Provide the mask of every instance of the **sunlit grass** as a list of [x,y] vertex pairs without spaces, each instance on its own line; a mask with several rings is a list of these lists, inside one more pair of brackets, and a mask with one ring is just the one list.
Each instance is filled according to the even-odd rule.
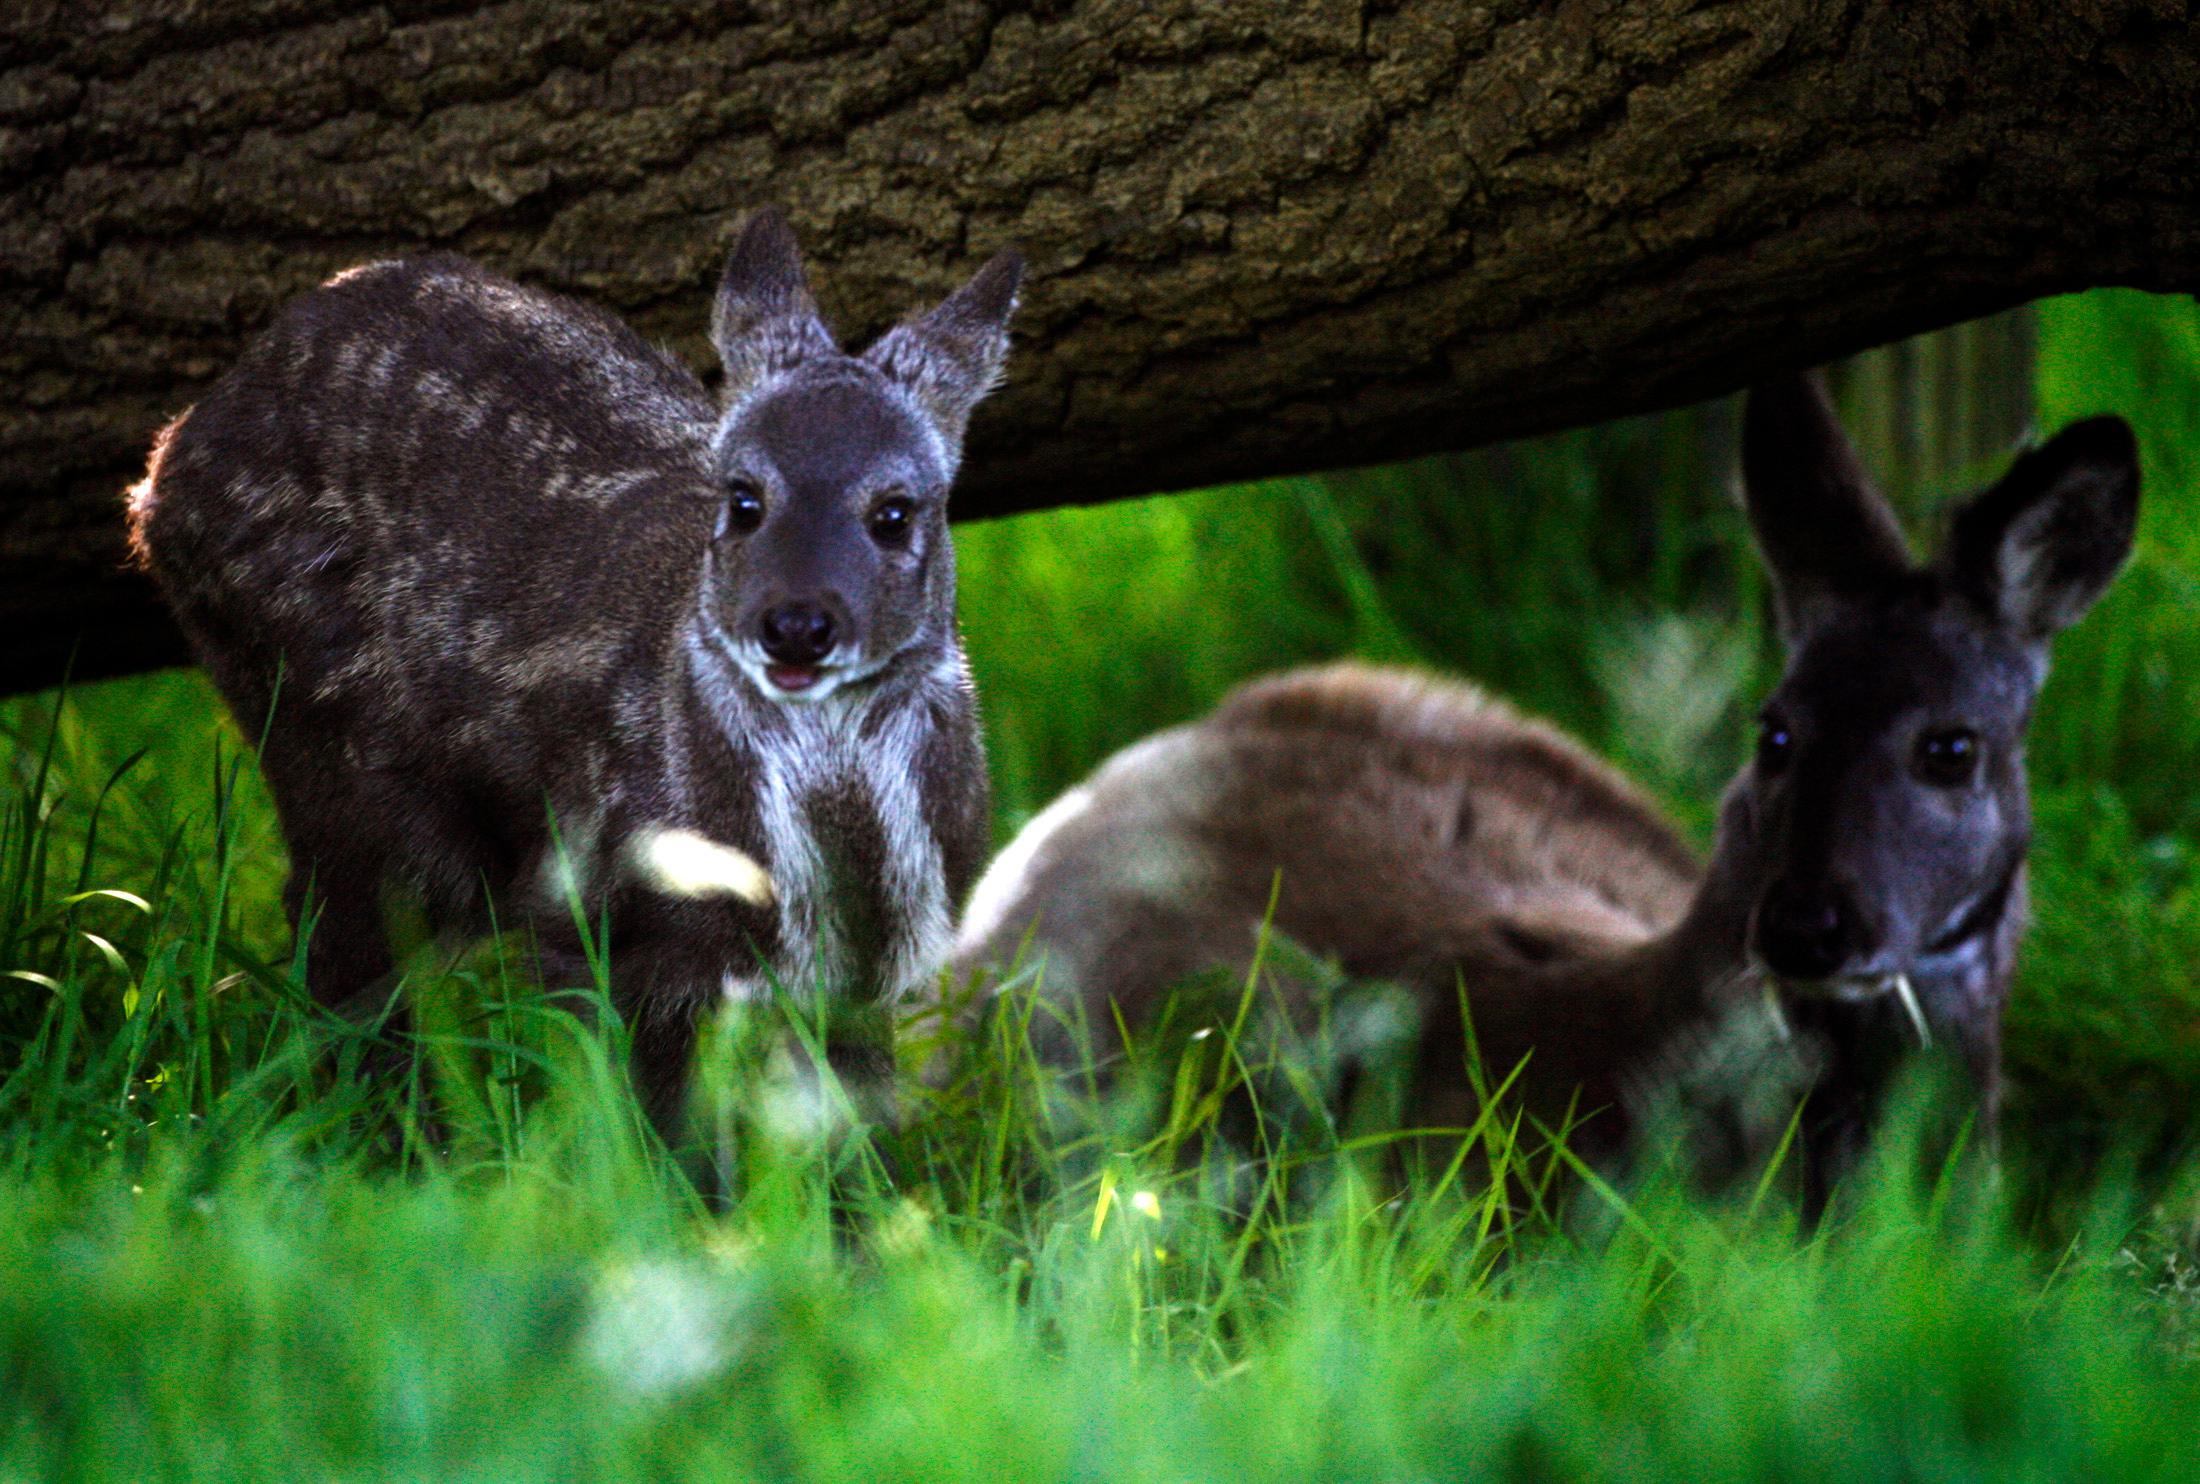
[[[1333,1049],[1262,1016],[1258,980],[1232,987],[1102,1078],[1044,1068],[1030,1050],[1031,983],[982,1020],[951,1004],[904,1027],[910,1092],[899,1125],[790,1123],[776,1108],[786,1047],[815,1033],[800,996],[717,1027],[700,1068],[710,1160],[657,1147],[625,1088],[616,1029],[492,960],[416,967],[427,1048],[415,1076],[363,1083],[357,1069],[379,1038],[313,1010],[291,967],[223,934],[220,877],[173,878],[154,895],[74,901],[78,882],[7,865],[8,963],[42,963],[38,1024],[0,1095],[0,1380],[12,1405],[0,1467],[35,1477],[897,1478],[1075,1474],[1093,1478],[1407,1478],[1610,1472],[1669,1478],[1969,1473],[2136,1478],[2173,1475],[2200,1400],[2189,1313],[2193,1206],[2174,1185],[2063,1192],[2051,1224],[2013,1227],[1998,1190],[1909,1155],[1901,1121],[1829,1227],[1799,1231],[1779,1173],[1709,1204],[1651,1170],[1614,1185],[1505,1113],[1500,1089],[1471,1129],[1399,1134],[1331,1106]],[[181,826],[180,849],[218,861],[235,812],[206,808]],[[43,836],[90,815],[56,807],[4,859],[83,856]],[[100,932],[115,952],[71,953],[64,932]]]

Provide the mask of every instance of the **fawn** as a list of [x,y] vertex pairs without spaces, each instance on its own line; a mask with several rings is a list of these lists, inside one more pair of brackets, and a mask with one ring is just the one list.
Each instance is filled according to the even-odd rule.
[[946,503],[969,413],[1000,376],[1022,264],[1004,252],[941,305],[892,329],[863,355],[843,354],[820,321],[784,217],[753,214],[730,254],[710,321],[726,380],[717,406],[691,372],[608,315],[447,257],[366,264],[292,303],[207,396],[163,431],[131,506],[134,543],[241,725],[264,734],[261,758],[294,860],[285,904],[308,949],[311,990],[328,1005],[347,1004],[392,970],[378,899],[393,887],[415,893],[439,934],[479,932],[490,906],[533,924],[549,973],[580,971],[578,915],[607,925],[614,994],[632,1027],[637,1083],[660,1117],[676,1105],[700,1012],[812,973],[855,1001],[890,998],[930,978],[950,944],[953,908],[985,855],[988,791],[971,683],[957,633]]
[[2000,1022],[2024,915],[2028,813],[2023,738],[2054,634],[2077,619],[2110,581],[2133,543],[2139,489],[2135,443],[2121,420],[2100,417],[2067,428],[1962,508],[1936,561],[1913,564],[1891,509],[1867,478],[1816,381],[1799,377],[1749,396],[1742,452],[1747,509],[1775,586],[1787,671],[1763,709],[1756,754],[1725,793],[1710,863],[1704,867],[1644,796],[1572,740],[1465,685],[1343,663],[1248,684],[1205,719],[1129,747],[1040,814],[991,866],[974,892],[954,956],[964,971],[1010,964],[1030,935],[1045,993],[1098,1026],[1150,1017],[1171,985],[1216,966],[1246,970],[1275,890],[1272,928],[1354,976],[1399,980],[1422,1002],[1423,1033],[1410,1093],[1416,1122],[1459,1125],[1474,1115],[1459,991],[1477,1044],[1499,1074],[1527,1057],[1518,1086],[1528,1110],[1554,1122],[1574,1100],[1602,1112],[1581,1131],[1592,1153],[1617,1153],[1654,1085],[1713,1044],[1714,1032],[1772,1007],[1796,1075],[1812,1084],[1801,1129],[1806,1198],[1815,1204],[1855,1154],[1910,1039],[1944,1040],[1967,1068],[1989,1131],[1999,1102]]

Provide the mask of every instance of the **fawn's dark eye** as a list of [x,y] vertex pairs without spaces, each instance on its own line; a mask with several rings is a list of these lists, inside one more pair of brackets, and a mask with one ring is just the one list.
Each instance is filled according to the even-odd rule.
[[1794,747],[1793,735],[1787,725],[1777,717],[1760,717],[1757,747],[1757,766],[1760,772],[1769,775],[1782,771],[1791,759]]
[[1918,775],[1926,783],[1940,787],[1958,787],[1969,783],[1977,774],[1982,750],[1979,737],[1974,730],[1958,727],[1925,732],[1916,743],[1915,768]]
[[912,501],[902,496],[891,496],[879,502],[871,511],[867,519],[867,525],[872,538],[882,546],[898,547],[906,544],[914,524],[915,509]]
[[745,534],[755,531],[764,520],[765,507],[761,492],[754,486],[741,481],[731,486],[726,504],[721,514],[718,534],[722,537],[730,530]]

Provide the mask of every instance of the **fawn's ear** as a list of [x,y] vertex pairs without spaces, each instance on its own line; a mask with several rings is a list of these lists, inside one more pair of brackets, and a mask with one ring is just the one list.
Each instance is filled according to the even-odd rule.
[[1956,515],[1945,561],[1954,584],[1993,618],[2029,642],[2042,643],[2080,618],[2107,586],[2132,549],[2138,512],[2140,476],[2135,438],[2123,419],[2107,415],[2075,423],[2039,448],[2024,453],[2000,482],[1971,501]]
[[1831,602],[1868,591],[1910,570],[1910,555],[1894,513],[1867,474],[1840,425],[1820,379],[1799,374],[1760,386],[1749,393],[1743,419],[1742,472],[1747,512],[1774,585],[1780,624],[1790,642],[1819,622]]
[[836,346],[820,319],[807,285],[795,236],[783,213],[773,206],[752,211],[729,255],[712,312],[710,335],[726,370],[725,399],[730,406],[770,375],[813,355],[835,353]]
[[910,390],[951,444],[959,444],[972,409],[998,382],[1009,350],[1007,324],[1016,307],[1024,260],[1015,251],[1005,250],[988,261],[969,282],[927,313],[903,321],[873,345],[864,358]]

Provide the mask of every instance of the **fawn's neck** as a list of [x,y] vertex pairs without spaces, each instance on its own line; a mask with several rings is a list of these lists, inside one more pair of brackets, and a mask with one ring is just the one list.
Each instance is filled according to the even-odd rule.
[[[721,736],[716,740],[743,775],[751,796],[764,865],[775,886],[779,950],[759,971],[790,984],[818,981],[830,990],[863,998],[898,996],[920,983],[946,953],[953,921],[941,838],[922,791],[923,759],[945,717],[959,714],[940,698],[965,684],[967,668],[952,638],[943,646],[900,654],[877,673],[812,703],[772,701],[705,643],[689,643],[690,681]],[[752,985],[728,985],[731,992],[769,993],[763,979]]]

